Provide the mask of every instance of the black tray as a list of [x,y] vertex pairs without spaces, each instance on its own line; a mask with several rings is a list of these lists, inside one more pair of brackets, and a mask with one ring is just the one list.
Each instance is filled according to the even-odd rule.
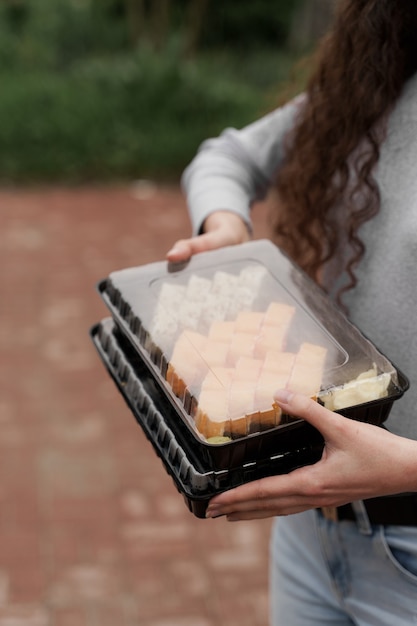
[[[277,427],[222,444],[213,445],[200,438],[189,416],[181,417],[182,406],[176,397],[170,393],[166,386],[159,384],[159,379],[151,365],[141,352],[136,351],[125,331],[123,322],[117,319],[114,323],[117,330],[118,341],[130,362],[135,364],[139,376],[144,380],[149,394],[160,406],[165,421],[183,447],[194,464],[202,471],[213,470],[217,471],[239,467],[246,463],[267,459],[278,454],[284,454],[307,447],[321,445],[322,437],[312,426],[303,420],[294,420]],[[388,417],[394,401],[402,396],[408,385],[408,381],[397,368],[399,386],[392,391],[388,397],[347,408],[336,412],[346,417],[380,426]]]
[[[113,282],[112,275],[98,284],[98,290],[116,325],[120,344],[124,351],[140,370],[142,376],[146,376],[149,394],[160,403],[165,422],[169,427],[195,467],[202,471],[218,471],[241,467],[245,463],[258,462],[310,446],[322,443],[321,435],[302,419],[286,419],[277,427],[248,435],[220,445],[209,443],[198,433],[190,413],[184,403],[178,399],[166,381],[167,359],[160,349],[149,349],[150,338],[145,325],[138,316],[137,309],[145,309],[149,282],[167,273],[166,264],[159,263],[138,268],[131,268],[117,273],[117,282]],[[296,284],[301,302],[307,307],[311,305],[318,316],[328,318],[327,332],[343,346],[348,344],[356,351],[369,353],[369,361],[389,362],[332,304],[322,290],[293,268],[292,264],[277,251],[273,250],[277,257],[277,268],[282,286],[289,290]],[[349,418],[377,425],[381,425],[388,417],[394,401],[401,397],[408,387],[408,379],[393,365],[396,373],[396,380],[391,382],[387,397],[345,408],[337,412]],[[251,255],[258,260],[269,257],[271,250],[264,242],[253,242],[247,245]],[[217,268],[217,257],[207,253],[193,257],[190,263],[197,271],[202,267],[213,265]],[[228,259],[239,259],[239,246],[225,252]],[[135,295],[133,305],[124,298],[123,293],[126,289]],[[190,396],[189,403],[195,402],[194,398]],[[176,277],[181,278],[182,271]]]
[[287,473],[299,467],[315,463],[321,458],[323,443],[321,436],[309,426],[310,435],[303,444],[283,452],[276,451],[273,455],[229,469],[204,471],[204,458],[196,466],[186,450],[182,447],[175,434],[165,419],[166,413],[170,408],[164,395],[157,390],[153,378],[111,318],[107,318],[94,326],[89,333],[102,361],[137,421],[163,463],[167,472],[172,478],[178,490],[182,494],[189,509],[196,517],[204,518],[209,500],[215,495],[229,489],[266,476]]

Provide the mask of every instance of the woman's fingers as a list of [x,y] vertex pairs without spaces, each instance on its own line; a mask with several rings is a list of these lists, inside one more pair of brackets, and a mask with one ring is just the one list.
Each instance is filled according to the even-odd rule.
[[304,419],[321,431],[326,443],[324,455],[321,462],[313,466],[302,467],[287,474],[271,476],[251,482],[220,494],[212,499],[208,507],[207,517],[226,515],[230,521],[268,517],[272,515],[288,515],[326,504],[328,497],[330,505],[334,497],[334,490],[326,488],[328,477],[324,465],[328,465],[330,452],[340,451],[344,455],[345,436],[353,421],[333,413],[307,397],[280,389],[274,395],[275,399],[284,412]]
[[169,251],[166,256],[168,261],[175,263],[185,261],[195,254],[231,245],[235,245],[249,240],[250,236],[246,222],[238,215],[230,211],[216,211],[207,217],[204,224],[204,233],[194,237],[177,241]]
[[290,415],[302,418],[309,422],[313,426],[319,430],[325,439],[336,437],[338,427],[349,426],[351,421],[327,409],[315,401],[301,394],[291,392],[287,390],[278,390],[274,395],[274,399],[284,412]]
[[222,237],[217,233],[210,232],[188,239],[177,241],[171,249],[167,252],[166,257],[168,261],[175,262],[186,261],[194,255],[203,252],[219,248],[228,244],[223,243]]
[[248,516],[267,517],[273,515],[285,515],[295,513],[314,506],[314,501],[309,493],[308,485],[309,480],[304,468],[300,468],[288,474],[278,475],[267,477],[250,482],[218,495],[211,500],[207,509],[207,517],[214,517],[233,514]]

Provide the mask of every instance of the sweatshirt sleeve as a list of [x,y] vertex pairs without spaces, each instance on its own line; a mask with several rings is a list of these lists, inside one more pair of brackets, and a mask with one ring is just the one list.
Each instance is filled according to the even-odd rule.
[[284,140],[287,133],[293,126],[295,115],[304,99],[303,94],[284,106],[272,112],[240,130],[229,128],[223,131],[219,137],[209,139],[203,142],[194,158],[185,170],[182,177],[182,186],[186,196],[192,226],[193,234],[199,233],[203,223],[209,214],[217,210],[229,210],[240,215],[250,227],[250,209],[253,203],[264,198],[279,167],[284,155]]

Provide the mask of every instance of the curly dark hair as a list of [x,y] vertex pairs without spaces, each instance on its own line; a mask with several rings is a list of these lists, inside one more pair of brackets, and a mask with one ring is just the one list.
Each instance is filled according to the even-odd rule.
[[[306,89],[306,99],[301,107],[295,126],[288,139],[286,158],[277,178],[279,205],[273,220],[273,238],[309,275],[319,282],[324,264],[336,255],[343,241],[347,242],[352,253],[343,270],[347,271],[348,283],[343,290],[356,286],[355,268],[365,252],[365,247],[358,234],[361,225],[377,214],[380,203],[379,190],[373,175],[380,153],[380,146],[385,136],[387,118],[401,92],[403,85],[417,69],[417,0],[340,0],[332,29],[319,44],[313,72]],[[343,207],[342,223],[336,207]]]

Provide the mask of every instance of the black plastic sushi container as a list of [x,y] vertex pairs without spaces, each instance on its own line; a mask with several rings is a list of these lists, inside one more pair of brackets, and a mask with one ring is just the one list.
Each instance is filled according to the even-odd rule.
[[[128,354],[130,363],[134,360],[138,380],[147,379],[147,394],[159,408],[162,422],[195,470],[206,476],[208,472],[228,472],[225,482],[232,476],[230,472],[252,464],[270,464],[272,458],[282,459],[321,444],[321,436],[302,420],[282,415],[273,400],[273,392],[279,387],[287,387],[315,398],[325,406],[348,417],[378,425],[385,421],[395,400],[402,396],[408,386],[407,379],[332,303],[326,294],[269,241],[263,240],[195,255],[186,266],[174,271],[165,261],[113,272],[99,284],[98,290],[112,317],[117,331],[120,354]],[[161,449],[159,453],[163,459],[167,450]]]
[[167,415],[174,410],[166,398],[156,387],[153,376],[111,318],[105,318],[91,329],[91,338],[103,363],[155,451],[162,461],[167,473],[171,476],[178,491],[182,494],[189,509],[196,517],[204,518],[208,502],[213,496],[226,490],[253,480],[270,475],[287,473],[300,466],[314,463],[320,458],[323,444],[318,432],[311,429],[310,436],[299,448],[254,462],[244,464],[228,470],[204,470],[203,463],[194,464],[168,424]]

